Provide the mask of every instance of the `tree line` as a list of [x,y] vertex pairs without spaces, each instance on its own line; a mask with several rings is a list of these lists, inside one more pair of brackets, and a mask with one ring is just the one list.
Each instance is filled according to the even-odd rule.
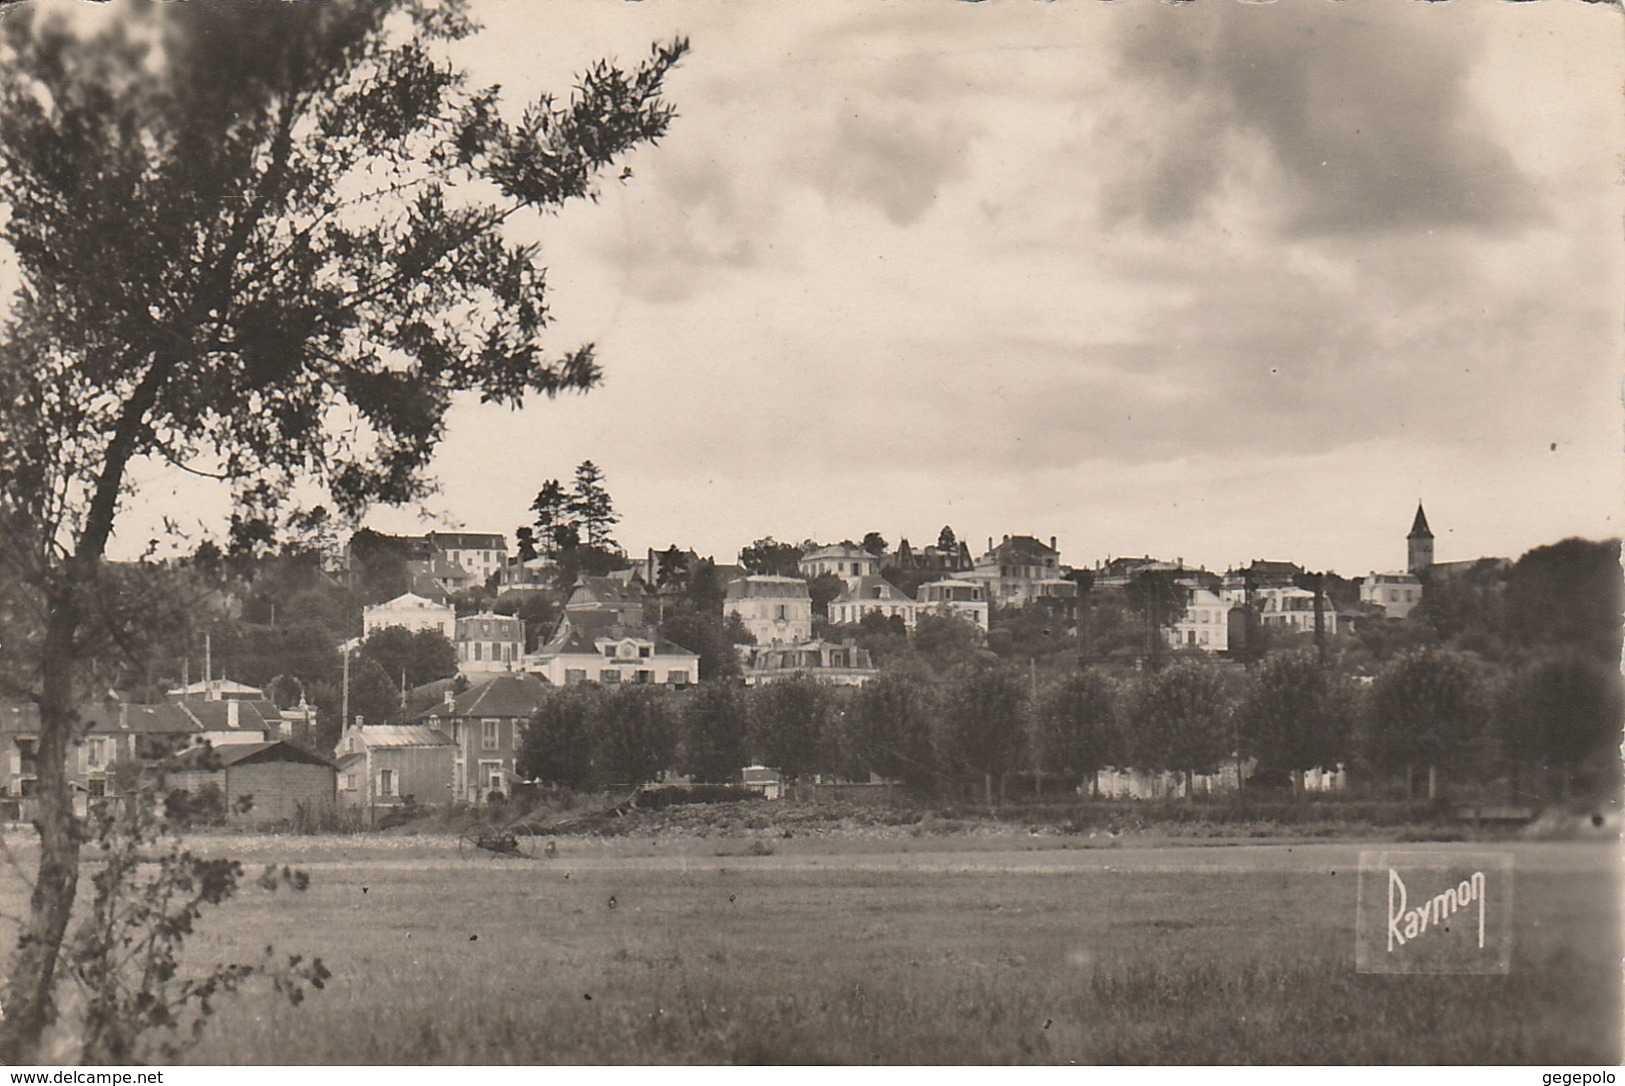
[[788,779],[899,780],[922,795],[963,794],[968,785],[995,799],[1016,779],[1025,787],[1089,788],[1098,771],[1110,767],[1172,772],[1187,781],[1236,757],[1256,766],[1246,787],[1302,793],[1305,771],[1345,767],[1366,794],[1432,798],[1451,788],[1501,782],[1518,796],[1547,798],[1614,787],[1621,700],[1617,675],[1580,653],[1554,651],[1499,676],[1465,652],[1424,648],[1395,655],[1368,683],[1326,668],[1310,650],[1278,653],[1251,670],[1193,659],[1138,673],[1085,666],[1039,682],[1034,669],[982,655],[939,675],[921,667],[890,669],[860,688],[834,687],[803,676],[753,688],[718,682],[687,692],[586,685],[555,690],[523,732],[518,772],[530,780],[583,791],[645,783],[670,770],[703,782],[727,782],[747,763],[774,766]]

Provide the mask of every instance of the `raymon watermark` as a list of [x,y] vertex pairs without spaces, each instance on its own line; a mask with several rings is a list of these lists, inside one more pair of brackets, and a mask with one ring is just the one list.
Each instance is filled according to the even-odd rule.
[[1506,973],[1510,970],[1512,927],[1512,856],[1504,853],[1471,853],[1443,850],[1435,851],[1361,852],[1359,873],[1356,945],[1356,967],[1362,973]]

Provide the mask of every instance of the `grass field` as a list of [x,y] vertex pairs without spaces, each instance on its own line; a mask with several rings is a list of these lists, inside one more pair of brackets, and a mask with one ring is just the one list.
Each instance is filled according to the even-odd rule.
[[[453,838],[201,838],[201,848],[253,862],[295,862],[314,877],[305,895],[248,893],[211,917],[188,947],[200,962],[253,956],[266,945],[323,957],[336,974],[328,989],[296,1009],[257,992],[225,1005],[191,1059],[204,1063],[939,1063],[1338,1062],[1611,1064],[1620,1061],[1619,847],[1600,843],[1512,843],[1516,878],[1514,964],[1509,976],[1367,976],[1354,973],[1355,843],[1204,844],[1010,835],[916,839],[561,839],[556,859],[527,861],[459,857]],[[13,917],[23,900],[13,880],[0,900]]]

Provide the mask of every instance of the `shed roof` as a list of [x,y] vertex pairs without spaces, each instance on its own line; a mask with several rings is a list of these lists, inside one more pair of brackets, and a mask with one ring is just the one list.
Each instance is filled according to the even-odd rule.
[[359,736],[368,747],[376,749],[416,747],[451,746],[453,740],[433,727],[421,724],[377,724],[362,726]]
[[432,708],[421,714],[420,719],[462,717],[529,717],[540,707],[546,695],[546,685],[529,675],[503,674],[469,687],[448,706],[444,704]]
[[236,744],[220,747],[198,747],[179,754],[173,763],[176,767],[205,769],[277,762],[316,765],[336,770],[336,764],[332,759],[281,740],[266,743]]

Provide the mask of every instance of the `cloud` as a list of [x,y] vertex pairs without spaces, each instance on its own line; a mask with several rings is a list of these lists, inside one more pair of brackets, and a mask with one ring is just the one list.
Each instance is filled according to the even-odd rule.
[[1471,23],[1459,18],[1440,20],[1394,6],[1351,9],[1310,5],[1220,4],[1145,13],[1145,19],[1125,34],[1119,63],[1124,74],[1149,91],[1140,107],[1157,117],[1143,137],[1144,157],[1117,182],[1108,216],[1137,218],[1156,228],[1181,224],[1209,210],[1237,184],[1257,185],[1276,205],[1276,227],[1288,237],[1321,237],[1450,228],[1497,236],[1541,220],[1544,213],[1532,186],[1467,94],[1467,81],[1480,45]]

